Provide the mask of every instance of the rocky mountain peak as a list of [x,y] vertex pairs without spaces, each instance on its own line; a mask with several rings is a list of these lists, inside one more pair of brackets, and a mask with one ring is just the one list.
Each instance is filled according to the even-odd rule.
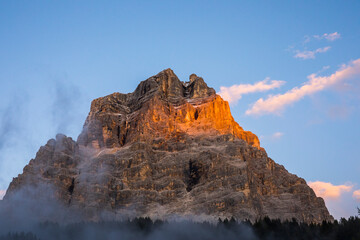
[[[190,217],[194,220],[213,220],[234,217],[238,220],[248,219],[254,221],[265,216],[287,220],[294,218],[303,222],[312,222],[333,221],[332,217],[329,213],[322,198],[318,198],[305,180],[294,175],[268,157],[266,151],[260,147],[260,143],[256,135],[243,129],[232,117],[228,103],[215,93],[214,89],[208,87],[203,79],[194,74],[190,75],[189,82],[181,82],[171,69],[167,69],[140,83],[134,92],[126,94],[116,93],[93,100],[83,130],[76,141],[63,135],[58,135],[41,148],[19,176],[12,181],[4,198],[8,203],[14,200],[22,190],[24,196],[29,196],[28,192],[36,192],[36,203],[41,195],[51,195],[50,202],[55,198],[66,208],[80,213],[76,215],[86,220],[102,220],[105,215],[109,219],[145,216],[164,219],[174,216]],[[51,191],[43,190],[43,186],[51,186]],[[44,209],[46,214],[50,211],[45,208],[38,207],[33,209]],[[49,221],[57,220],[50,217]]]
[[172,100],[183,97],[184,91],[182,83],[170,68],[160,72],[156,75],[151,77],[146,80],[141,82],[133,93],[133,97],[137,100],[143,98],[147,95],[156,93],[167,99]]
[[195,74],[190,75],[189,82],[182,82],[170,68],[168,68],[140,83],[136,89],[133,94],[134,99],[138,100],[143,98],[148,95],[157,94],[161,95],[164,98],[173,103],[177,103],[182,100],[186,99],[210,97],[209,96],[215,95],[215,91],[213,88],[209,88],[203,79]]
[[120,147],[126,144],[141,140],[150,140],[156,138],[163,138],[168,139],[180,134],[194,135],[193,136],[206,134],[208,135],[231,134],[255,147],[260,148],[260,143],[256,135],[248,131],[244,131],[234,120],[230,111],[229,104],[216,94],[214,88],[209,88],[202,78],[192,74],[189,82],[181,82],[171,69],[166,69],[142,82],[137,87],[133,93],[126,94],[116,93],[100,98],[96,99],[92,102],[90,112],[84,126],[84,130],[78,138],[78,142],[86,146],[90,145],[95,148],[110,147]]
[[195,74],[191,74],[189,78],[189,82],[186,82],[185,85],[188,92],[190,98],[198,98],[210,96],[216,94],[215,90],[213,88],[209,88],[205,82],[202,77],[199,77]]

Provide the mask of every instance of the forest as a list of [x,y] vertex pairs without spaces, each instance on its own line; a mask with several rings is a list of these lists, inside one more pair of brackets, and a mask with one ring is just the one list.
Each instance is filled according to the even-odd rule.
[[62,240],[103,239],[101,240],[132,239],[143,239],[150,240],[173,239],[177,240],[184,239],[202,239],[206,240],[237,239],[255,240],[262,239],[268,240],[283,239],[305,240],[309,239],[328,240],[336,239],[343,240],[356,240],[360,239],[360,218],[357,216],[353,216],[347,219],[342,218],[338,221],[330,222],[323,222],[320,224],[312,224],[300,223],[295,220],[289,221],[272,220],[267,217],[254,223],[247,221],[237,222],[234,218],[228,219],[219,219],[217,223],[202,222],[202,223],[187,221],[172,221],[172,222],[157,220],[154,221],[148,217],[116,222],[85,222],[62,225],[57,223],[47,222],[37,224],[31,231],[23,232],[10,232],[0,236],[0,240],[43,240],[47,239]]

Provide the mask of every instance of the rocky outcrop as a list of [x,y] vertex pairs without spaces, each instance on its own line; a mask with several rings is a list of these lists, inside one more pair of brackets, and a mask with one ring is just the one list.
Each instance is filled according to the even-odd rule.
[[140,83],[133,93],[126,94],[116,93],[94,100],[82,132],[76,142],[60,134],[40,149],[35,159],[31,160],[24,170],[10,185],[5,197],[5,201],[11,201],[11,196],[23,187],[46,183],[54,186],[56,197],[68,208],[81,211],[85,219],[118,218],[126,216],[149,216],[153,218],[169,218],[173,216],[189,216],[209,220],[221,217],[234,217],[239,220],[246,219],[254,220],[266,216],[283,220],[294,218],[306,222],[319,222],[333,219],[326,208],[322,198],[318,198],[304,180],[287,172],[284,167],[275,163],[260,146],[258,138],[252,133],[244,130],[236,123],[231,115],[228,103],[215,93],[214,89],[208,87],[202,78],[192,74],[188,82],[181,82],[172,70],[168,69]]
[[46,145],[41,147],[37,153],[35,159],[31,159],[28,165],[24,167],[23,174],[21,174],[11,182],[4,199],[11,199],[11,195],[23,187],[29,188],[42,184],[51,184],[56,190],[56,197],[60,199],[64,202],[70,202],[73,190],[72,186],[75,178],[79,173],[78,169],[79,163],[83,160],[83,156],[80,156],[79,145],[71,139],[62,134],[58,134],[55,139],[49,140]]

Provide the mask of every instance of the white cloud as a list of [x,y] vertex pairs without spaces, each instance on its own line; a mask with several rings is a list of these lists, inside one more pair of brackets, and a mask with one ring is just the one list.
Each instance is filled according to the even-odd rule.
[[315,52],[316,53],[323,53],[328,51],[331,47],[330,46],[326,46],[326,47],[316,49]]
[[317,72],[317,74],[321,73],[329,69],[331,67],[327,65],[328,66],[323,66],[322,69]]
[[283,132],[276,132],[271,135],[261,135],[260,138],[261,140],[274,141],[275,141],[281,138],[284,134]]
[[276,114],[280,114],[283,109],[287,106],[292,104],[300,100],[307,95],[311,95],[315,93],[323,90],[328,87],[336,84],[340,82],[360,75],[360,58],[349,63],[348,65],[344,65],[334,73],[328,76],[317,76],[316,74],[312,74],[308,76],[308,81],[304,83],[301,87],[295,87],[288,91],[283,94],[271,95],[266,99],[261,98],[254,103],[251,108],[246,111],[246,115],[253,115]]
[[360,189],[353,192],[353,198],[355,198],[359,203],[360,201]]
[[353,186],[351,185],[334,185],[330,183],[326,182],[316,181],[314,182],[308,182],[308,184],[314,191],[318,197],[321,197],[325,199],[339,199],[343,193],[352,191]]
[[317,40],[325,39],[329,41],[334,41],[340,38],[341,36],[342,35],[337,32],[333,32],[335,33],[325,33],[322,35],[314,35],[314,38],[319,39]]
[[229,87],[220,86],[220,91],[218,94],[225,100],[230,102],[231,103],[236,102],[243,97],[242,96],[242,95],[251,93],[268,91],[275,88],[279,88],[281,86],[286,82],[282,81],[276,80],[271,80],[267,77],[265,80],[257,82],[254,84],[245,84],[233,85]]
[[326,52],[331,48],[330,46],[326,46],[326,47],[315,49],[317,50],[311,51],[308,50],[302,51],[297,50],[295,56],[294,54],[294,58],[300,58],[305,60],[306,59],[315,59],[316,54],[318,53],[322,53]]
[[6,191],[7,190],[0,190],[0,200],[2,200],[5,195]]
[[275,132],[271,137],[274,139],[278,139],[282,137],[284,134],[285,133],[279,132]]

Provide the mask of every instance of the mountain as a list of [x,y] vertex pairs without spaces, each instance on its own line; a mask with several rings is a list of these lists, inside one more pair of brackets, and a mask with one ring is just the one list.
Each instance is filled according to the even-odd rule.
[[[134,92],[126,94],[116,93],[93,100],[89,114],[77,141],[60,134],[43,146],[18,177],[13,179],[4,198],[8,203],[23,190],[34,192],[32,188],[41,189],[35,194],[39,197],[48,194],[68,209],[81,212],[82,218],[89,220],[141,216],[165,219],[177,217],[189,217],[199,220],[212,220],[227,217],[234,217],[239,220],[248,219],[252,221],[265,216],[284,220],[293,218],[303,222],[313,222],[332,221],[333,217],[329,213],[322,198],[317,197],[305,180],[294,175],[268,157],[255,134],[244,130],[234,120],[230,111],[229,104],[216,94],[214,89],[208,87],[202,78],[192,73],[188,82],[181,82],[171,69],[167,69],[140,83]],[[43,186],[52,191],[40,191]]]

